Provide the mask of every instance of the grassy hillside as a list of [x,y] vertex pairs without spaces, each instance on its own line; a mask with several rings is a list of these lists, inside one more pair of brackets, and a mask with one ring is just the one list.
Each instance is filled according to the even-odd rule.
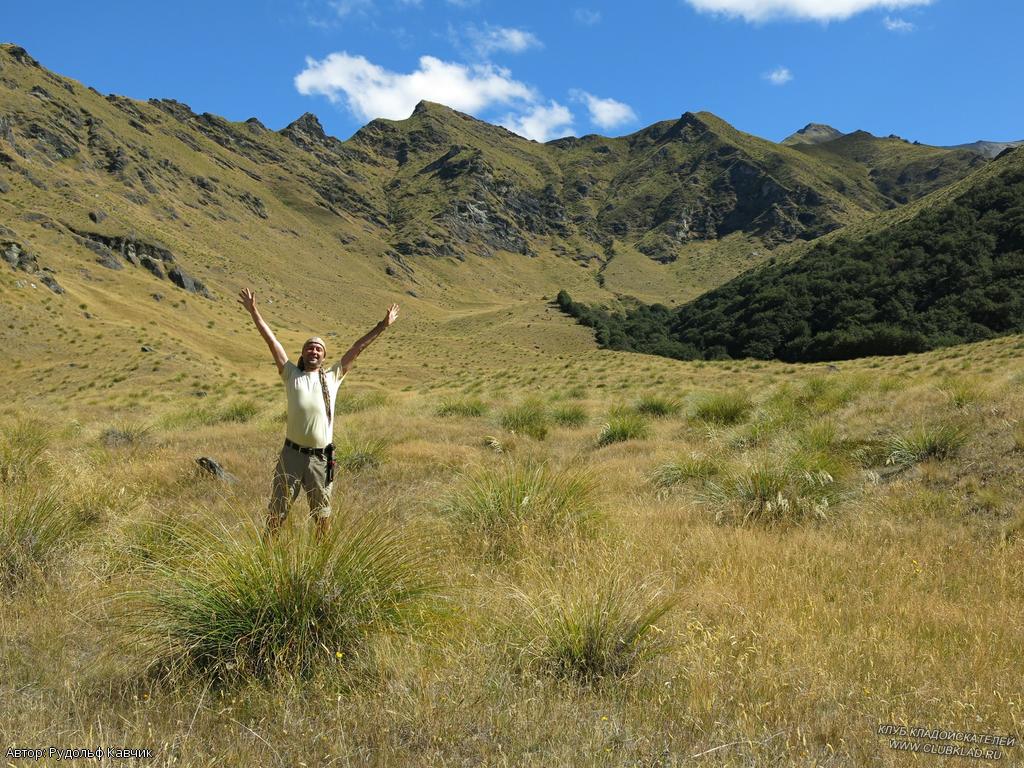
[[857,236],[839,235],[809,247],[797,260],[756,269],[673,311],[663,305],[629,307],[623,314],[580,305],[563,292],[557,297],[561,308],[598,330],[598,343],[616,348],[650,352],[681,358],[726,356],[799,361],[829,360],[877,354],[903,354],[1021,331],[1024,302],[1024,154],[1014,151],[896,221],[879,220],[874,230]]
[[[607,302],[622,294],[671,304],[688,301],[768,258],[782,259],[816,234],[865,222],[888,203],[867,180],[796,151],[745,134],[707,113],[689,114],[616,139],[591,136],[538,144],[439,105],[422,103],[407,121],[373,121],[345,143],[325,135],[315,116],[305,115],[281,131],[270,131],[254,119],[236,124],[168,100],[139,101],[106,95],[48,71],[17,45],[0,46],[0,235],[12,266],[0,269],[0,301],[9,320],[0,327],[2,341],[20,363],[19,379],[32,396],[53,397],[73,392],[100,406],[112,391],[125,398],[142,385],[158,397],[192,391],[197,369],[221,376],[245,373],[264,352],[233,299],[241,285],[253,285],[266,303],[267,316],[290,350],[311,333],[336,334],[339,346],[366,329],[389,302],[400,299],[408,323],[385,370],[409,387],[434,374],[420,354],[443,338],[445,364],[474,368],[485,350],[488,364],[590,346],[589,335],[549,311],[546,303],[563,286],[580,299]],[[114,359],[125,370],[97,376]]]
[[798,145],[799,150],[853,177],[865,174],[868,181],[893,205],[907,203],[944,187],[986,164],[983,154],[966,149],[950,149],[921,145],[896,137],[880,138],[863,131],[856,131],[822,143]]

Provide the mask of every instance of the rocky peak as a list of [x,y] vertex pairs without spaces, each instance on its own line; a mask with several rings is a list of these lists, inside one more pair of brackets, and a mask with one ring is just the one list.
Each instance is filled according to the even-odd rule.
[[310,112],[306,112],[300,117],[294,121],[281,131],[282,134],[288,135],[301,132],[310,138],[325,142],[327,136],[317,116]]
[[0,50],[16,62],[23,65],[41,68],[39,62],[29,55],[27,51],[22,47],[17,45],[6,43],[0,44]]
[[827,142],[845,135],[831,126],[824,124],[810,123],[785,139],[781,143],[786,145],[801,144],[817,144]]
[[[698,113],[686,112],[662,134],[656,137],[657,142],[666,142],[683,138],[701,136],[711,131],[710,126]],[[666,125],[664,123],[660,123],[656,126]]]

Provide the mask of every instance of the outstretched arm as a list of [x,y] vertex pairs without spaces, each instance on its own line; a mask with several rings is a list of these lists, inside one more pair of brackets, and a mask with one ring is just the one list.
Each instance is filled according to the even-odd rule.
[[373,329],[354,343],[350,349],[344,354],[341,360],[342,374],[347,373],[360,353],[397,319],[399,308],[397,304],[393,304],[388,307],[386,315]]
[[278,341],[269,327],[262,317],[256,306],[255,294],[251,289],[243,288],[240,293],[239,301],[249,312],[261,335],[267,344],[277,366],[280,375],[288,359],[283,347]]

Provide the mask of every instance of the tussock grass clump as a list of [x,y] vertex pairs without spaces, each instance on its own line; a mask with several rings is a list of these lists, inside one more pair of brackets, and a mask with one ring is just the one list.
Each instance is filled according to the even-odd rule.
[[335,414],[352,414],[375,408],[382,407],[388,403],[388,396],[382,392],[367,392],[356,394],[340,394],[337,398],[335,404]]
[[680,458],[675,461],[665,463],[657,467],[651,474],[650,481],[655,487],[661,490],[667,490],[678,485],[695,480],[702,483],[719,474],[722,470],[722,465],[719,460],[703,455],[694,453]]
[[966,377],[947,381],[940,389],[954,408],[960,410],[965,410],[979,404],[988,397],[987,387],[978,379]]
[[383,439],[371,438],[352,438],[338,445],[335,454],[335,460],[337,465],[350,472],[356,472],[379,467],[386,459],[388,444]]
[[753,407],[750,397],[744,392],[724,392],[706,396],[696,403],[689,416],[693,419],[720,426],[728,426],[740,423],[746,419]]
[[676,398],[663,397],[655,395],[645,395],[639,399],[634,407],[635,411],[640,414],[656,418],[664,418],[674,416],[680,413],[683,405]]
[[521,668],[539,671],[581,684],[592,685],[611,679],[620,679],[637,672],[641,664],[665,650],[663,636],[656,624],[675,604],[676,598],[646,584],[629,583],[624,577],[615,577],[602,584],[588,584],[565,593],[549,589],[535,598],[521,592],[514,593],[519,609],[509,625],[512,638],[511,646],[518,652]]
[[153,431],[152,427],[144,424],[125,422],[109,427],[101,433],[100,440],[103,445],[110,448],[138,446],[148,440]]
[[240,423],[246,423],[250,421],[258,414],[259,410],[258,404],[251,400],[239,400],[231,403],[217,413],[215,417],[215,422]]
[[434,413],[440,417],[480,417],[485,415],[488,410],[488,405],[478,398],[465,398],[461,399],[444,399]]
[[226,680],[241,678],[265,679],[280,673],[307,675],[328,664],[346,663],[364,651],[375,635],[405,631],[417,625],[439,582],[421,547],[407,540],[379,515],[366,515],[358,521],[339,519],[324,540],[314,541],[304,534],[286,535],[271,543],[261,542],[254,528],[240,533],[205,533],[177,539],[178,548],[187,541],[195,553],[189,560],[157,558],[144,566],[144,588],[121,595],[118,625],[129,627],[126,640],[148,660],[148,666],[169,675],[178,674]]
[[589,473],[570,469],[556,470],[547,465],[533,462],[510,462],[495,470],[485,470],[473,476],[465,477],[461,485],[442,504],[442,511],[467,533],[482,538],[485,549],[501,554],[513,554],[532,534],[551,534],[588,531],[599,517],[596,501],[595,482]]
[[650,434],[650,427],[644,416],[632,411],[618,410],[611,413],[608,421],[603,425],[596,444],[601,447],[620,442],[636,439],[646,439]]
[[582,405],[576,404],[568,404],[551,409],[551,417],[554,422],[562,426],[569,427],[578,427],[584,425],[588,420],[588,415],[586,410]]
[[741,524],[782,525],[803,522],[810,519],[825,519],[840,496],[836,479],[827,469],[820,467],[807,457],[782,463],[766,460],[729,472],[721,482],[709,481],[706,486],[705,498],[716,507],[717,522],[736,522]]
[[45,452],[52,439],[52,434],[44,423],[33,420],[22,420],[0,431],[0,482],[7,484],[24,482],[32,472],[40,469]]
[[186,408],[168,412],[158,420],[159,426],[164,429],[175,429],[199,426],[211,426],[227,423],[246,423],[250,421],[259,413],[260,407],[255,401],[248,399],[231,401],[225,405],[207,405],[202,407]]
[[23,487],[0,495],[0,585],[12,589],[34,573],[42,573],[48,565],[78,542],[89,521],[54,488],[40,491]]
[[531,398],[504,411],[501,416],[500,421],[502,428],[517,434],[523,434],[538,440],[544,440],[548,434],[549,424],[549,417],[544,405],[540,400]]
[[971,431],[964,425],[954,421],[946,421],[936,424],[920,424],[905,433],[892,435],[887,442],[888,453],[886,464],[899,467],[908,467],[929,459],[943,460],[957,455],[969,439]]

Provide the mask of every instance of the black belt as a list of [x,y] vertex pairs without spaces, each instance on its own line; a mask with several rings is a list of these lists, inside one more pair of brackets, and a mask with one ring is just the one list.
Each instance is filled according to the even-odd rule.
[[326,458],[328,453],[328,448],[313,448],[302,446],[286,438],[284,445],[307,455],[313,455],[319,458]]

